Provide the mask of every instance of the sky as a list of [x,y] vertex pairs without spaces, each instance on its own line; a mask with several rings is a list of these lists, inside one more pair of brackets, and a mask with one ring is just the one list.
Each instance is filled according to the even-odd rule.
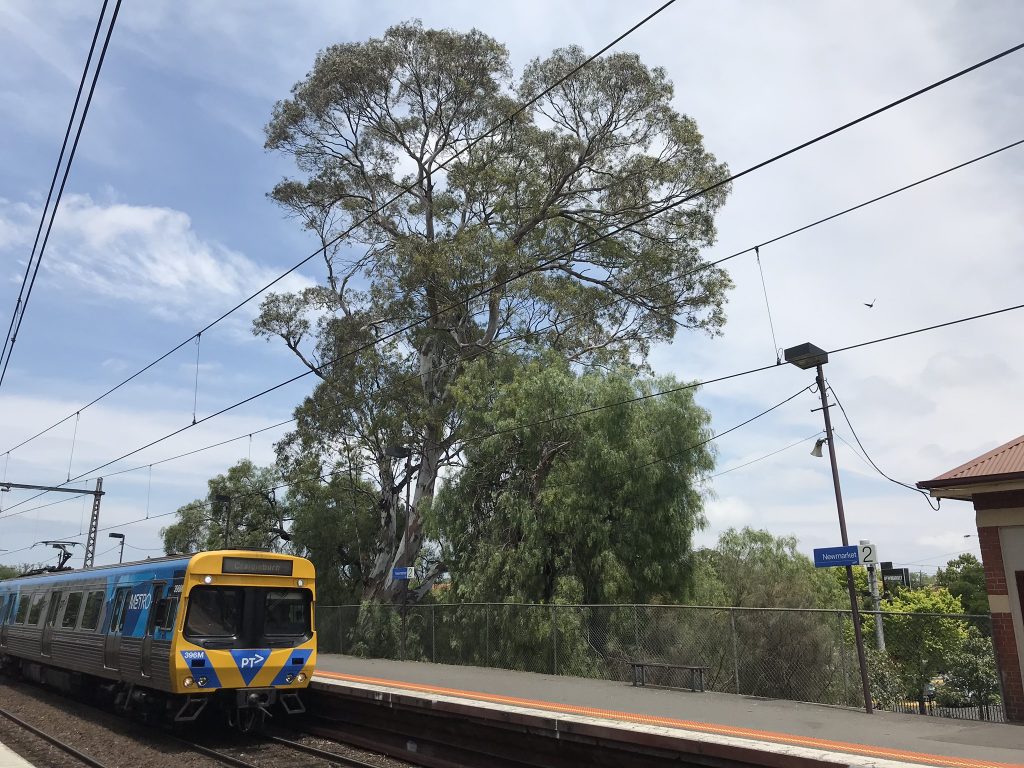
[[[275,182],[294,171],[287,158],[264,151],[262,130],[276,101],[286,97],[325,45],[380,36],[390,25],[416,17],[433,27],[477,28],[506,44],[514,69],[565,44],[599,49],[659,4],[572,0],[486,4],[466,2],[127,2],[123,5],[49,246],[0,396],[0,452],[70,414],[174,346],[316,249],[312,239],[265,196]],[[777,350],[807,341],[829,350],[1018,303],[1024,292],[1022,146],[760,250],[764,281],[750,253],[727,263],[733,282],[723,334],[713,339],[686,332],[651,353],[653,371],[699,381],[774,363]],[[1020,42],[1024,6],[1014,2],[678,2],[617,46],[665,69],[675,85],[674,107],[696,119],[707,147],[736,172]],[[206,480],[242,458],[269,464],[285,426],[253,434],[286,419],[312,386],[309,376],[95,473],[91,469],[304,370],[283,345],[254,337],[248,329],[259,302],[251,303],[117,392],[34,441],[0,456],[0,471],[8,482],[52,485],[80,475],[105,477],[101,526],[126,533],[126,559],[161,553],[159,531],[177,507],[206,493]],[[721,258],[1024,137],[1024,54],[1019,52],[737,181],[718,219],[719,239],[705,257]],[[1022,312],[1008,314],[833,355],[825,372],[872,460],[891,477],[909,483],[931,478],[1024,432],[1024,404],[1019,395]],[[9,321],[99,9],[100,2],[7,0],[0,10],[0,322]],[[708,546],[729,526],[751,526],[798,537],[801,551],[840,544],[829,462],[808,455],[822,423],[816,395],[809,393],[717,442],[719,475],[708,480],[707,525],[696,538]],[[841,413],[832,409],[850,540],[871,539],[883,559],[928,573],[963,551],[978,553],[971,505],[950,501],[934,512],[920,495],[887,481],[865,462]],[[40,539],[84,537],[90,498],[49,495],[15,507],[32,493],[2,493],[0,564],[48,560]],[[714,431],[722,432],[814,382],[811,373],[781,366],[701,388],[696,400],[711,412]],[[315,260],[276,286],[289,291],[321,280]],[[96,563],[117,561],[116,542],[101,532]],[[160,465],[161,459],[237,436],[226,446]]]

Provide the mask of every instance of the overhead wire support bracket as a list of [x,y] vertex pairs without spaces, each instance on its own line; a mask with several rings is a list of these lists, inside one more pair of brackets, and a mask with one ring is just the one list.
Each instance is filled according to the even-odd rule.
[[101,499],[105,492],[102,489],[102,478],[97,478],[95,489],[87,489],[6,482],[0,482],[0,490],[7,491],[14,489],[34,490],[60,492],[93,496],[93,506],[85,552],[83,567],[87,568],[92,567],[95,555]]

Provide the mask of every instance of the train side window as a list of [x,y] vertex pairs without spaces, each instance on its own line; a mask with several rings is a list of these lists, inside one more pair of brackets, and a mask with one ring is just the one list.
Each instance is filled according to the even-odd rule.
[[30,603],[31,602],[28,595],[22,593],[19,597],[18,606],[14,623],[19,624],[24,624],[28,614]]
[[38,593],[32,596],[31,603],[28,614],[28,619],[27,624],[30,626],[35,626],[38,624],[43,608],[43,604],[44,594]]
[[86,630],[95,630],[98,625],[104,597],[103,591],[92,591],[86,598],[81,620],[80,628]]
[[68,596],[60,626],[65,629],[72,629],[77,625],[84,594],[83,592],[71,592]]
[[56,591],[51,594],[45,621],[45,626],[51,627],[55,625],[56,619],[63,601],[63,592]]
[[5,595],[1,601],[0,599],[0,625],[7,623],[7,615],[9,611],[9,606],[13,595]]
[[171,597],[161,600],[157,610],[158,611],[156,621],[158,628],[164,630],[170,630],[174,628],[175,621],[178,604],[178,597]]
[[128,587],[121,587],[116,590],[112,603],[113,607],[110,628],[110,632],[118,632],[123,628],[126,610],[125,609],[130,590]]

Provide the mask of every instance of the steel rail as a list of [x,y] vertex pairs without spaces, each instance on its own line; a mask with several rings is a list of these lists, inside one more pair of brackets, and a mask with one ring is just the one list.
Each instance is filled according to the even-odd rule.
[[106,764],[101,762],[70,745],[44,732],[9,712],[0,708],[1,715],[26,730],[93,768],[111,768]]
[[240,768],[260,768],[255,764],[236,757],[179,737],[169,736],[173,739],[193,750],[220,762]]
[[[380,768],[375,764],[369,763],[358,759],[308,745],[278,736],[265,736],[268,740],[325,760],[354,768]],[[345,742],[333,739],[344,745]]]

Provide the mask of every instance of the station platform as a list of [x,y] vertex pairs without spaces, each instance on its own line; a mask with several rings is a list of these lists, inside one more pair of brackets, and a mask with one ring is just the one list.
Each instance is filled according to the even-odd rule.
[[1024,768],[1024,726],[882,712],[871,715],[854,709],[726,694],[633,686],[629,683],[473,667],[369,659],[321,653],[313,681],[314,688],[364,694],[381,702],[391,696],[448,703],[449,708],[491,710],[493,717],[534,716],[563,729],[601,726],[691,743],[697,751],[706,748],[754,750],[775,756],[765,764],[788,765],[803,757],[805,763],[886,768],[927,765],[945,768]]
[[33,768],[32,764],[27,761],[0,741],[0,768]]

